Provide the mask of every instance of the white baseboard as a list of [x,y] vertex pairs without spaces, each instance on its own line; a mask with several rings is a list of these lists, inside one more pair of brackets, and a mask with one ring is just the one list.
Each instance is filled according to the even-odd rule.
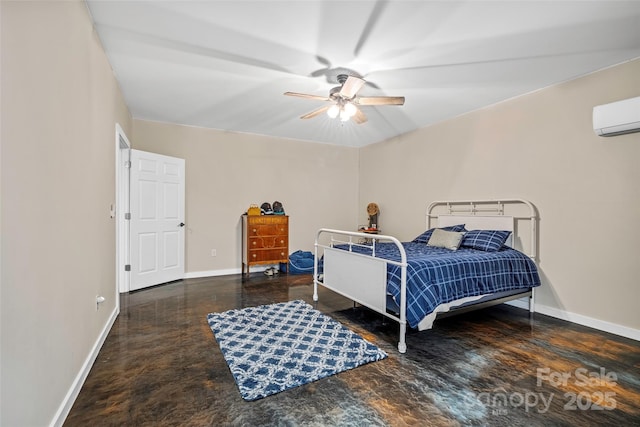
[[189,279],[198,278],[218,276],[237,274],[241,273],[241,268],[235,268],[233,269],[229,269],[213,270],[205,271],[189,272],[185,273],[185,279]]
[[78,373],[66,395],[53,418],[49,426],[55,427],[62,426],[72,407],[91,369],[97,357],[99,352],[111,329],[119,313],[119,307],[116,306],[110,316],[84,363],[81,369]]
[[[241,274],[242,270],[239,268],[233,268],[231,269],[227,269],[213,270],[203,271],[189,272],[185,273],[185,279],[199,278],[208,277],[228,275]],[[249,268],[251,272],[262,272],[273,265],[260,265]]]
[[640,330],[639,330],[586,316],[547,306],[535,304],[535,309],[536,312],[556,318],[596,329],[635,340],[640,341]]
[[[588,327],[635,340],[640,341],[640,330],[589,317],[564,310],[539,304],[534,304],[535,312]],[[505,303],[505,304],[528,310],[528,303],[524,300],[520,299]]]

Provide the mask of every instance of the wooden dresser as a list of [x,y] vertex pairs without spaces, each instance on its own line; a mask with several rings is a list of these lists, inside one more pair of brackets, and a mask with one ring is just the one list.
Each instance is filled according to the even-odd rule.
[[289,237],[288,215],[256,215],[254,216],[242,215],[242,274],[249,273],[251,265],[269,264],[286,263],[288,269]]

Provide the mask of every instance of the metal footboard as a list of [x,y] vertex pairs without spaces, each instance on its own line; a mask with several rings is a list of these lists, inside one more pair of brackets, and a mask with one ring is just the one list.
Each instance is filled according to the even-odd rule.
[[[352,300],[399,322],[400,326],[398,349],[400,353],[406,353],[406,277],[407,263],[406,252],[400,241],[392,236],[371,234],[323,228],[317,231],[314,247],[315,252],[313,277],[314,283],[313,301],[318,301],[318,285],[321,285]],[[386,311],[387,291],[387,268],[388,264],[400,266],[401,270],[401,291],[399,305],[400,309],[399,317]],[[381,241],[394,243],[401,256],[401,261],[395,261],[382,258],[376,255],[376,245]],[[363,254],[352,250],[356,247],[366,248],[372,254]],[[323,274],[319,273],[319,260],[322,256],[323,262]],[[335,249],[335,245],[346,245],[349,250]]]

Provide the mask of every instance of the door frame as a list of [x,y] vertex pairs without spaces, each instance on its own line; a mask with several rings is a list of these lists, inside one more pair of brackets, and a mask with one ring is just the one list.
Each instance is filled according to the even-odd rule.
[[129,221],[125,219],[125,214],[129,212],[130,204],[130,175],[129,173],[131,144],[128,139],[121,126],[116,122],[115,150],[116,166],[116,206],[115,210],[116,224],[116,302],[119,312],[119,294],[129,292],[130,288],[130,272],[125,270],[125,266],[129,264],[130,256],[129,233]]

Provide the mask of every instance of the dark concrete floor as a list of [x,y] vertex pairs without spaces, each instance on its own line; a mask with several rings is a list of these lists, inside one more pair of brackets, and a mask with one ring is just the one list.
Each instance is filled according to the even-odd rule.
[[499,306],[436,321],[433,330],[407,334],[408,351],[405,355],[396,352],[398,324],[364,308],[353,309],[351,302],[323,288],[317,308],[387,351],[389,358],[253,402],[243,401],[206,320],[207,313],[298,299],[313,303],[311,277],[286,275],[270,278],[256,272],[246,281],[239,275],[180,281],[121,296],[121,311],[67,419],[64,426],[375,426],[433,425],[438,426],[482,425],[495,426],[640,426],[640,343],[599,331],[511,307]]

